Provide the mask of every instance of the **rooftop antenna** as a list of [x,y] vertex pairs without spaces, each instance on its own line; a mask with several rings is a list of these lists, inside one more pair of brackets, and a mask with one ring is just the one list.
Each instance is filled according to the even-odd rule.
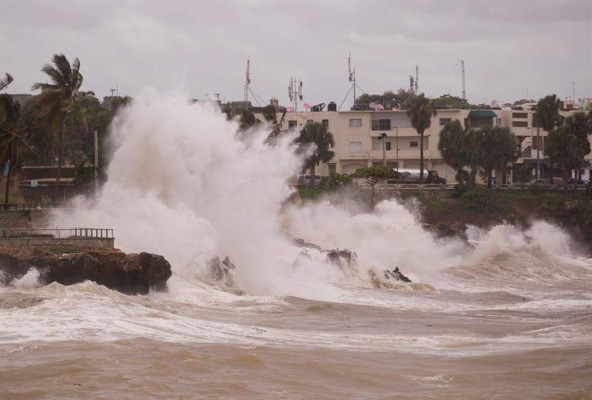
[[461,59],[462,73],[462,98],[466,100],[465,80],[465,65],[464,60]]
[[298,101],[303,101],[303,84],[302,80],[297,80],[292,77],[290,79],[288,90],[289,88],[289,98],[293,105],[295,111],[297,111]]
[[245,103],[248,102],[248,98],[250,81],[250,57],[248,57],[247,62],[246,73],[246,77],[244,91],[244,99]]
[[351,63],[351,53],[349,53],[348,58],[348,66],[349,78],[349,82],[352,82],[352,86],[350,88],[344,99],[340,105],[339,110],[343,104],[351,91],[353,90],[354,103],[354,107],[355,107],[356,101],[356,88],[357,88],[363,91],[356,83],[356,73],[355,68],[356,67],[352,68]]
[[118,91],[115,87],[115,89],[109,89],[109,90],[111,93],[111,97],[114,97],[114,93],[117,93],[118,95]]

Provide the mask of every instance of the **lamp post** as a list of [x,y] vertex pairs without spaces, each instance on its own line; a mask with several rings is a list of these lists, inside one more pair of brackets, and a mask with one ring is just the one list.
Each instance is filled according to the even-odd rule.
[[386,140],[387,134],[385,133],[381,133],[379,140],[382,140],[382,145],[383,163],[383,167],[385,167],[385,169],[387,165],[386,162]]
[[394,127],[396,134],[396,163],[397,173],[399,169],[399,154],[398,137],[398,127]]

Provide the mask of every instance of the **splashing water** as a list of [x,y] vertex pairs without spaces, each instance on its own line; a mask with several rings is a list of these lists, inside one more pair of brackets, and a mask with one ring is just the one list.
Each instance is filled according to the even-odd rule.
[[292,238],[301,238],[327,249],[346,248],[356,252],[360,269],[357,278],[367,279],[365,269],[393,269],[397,266],[413,279],[429,282],[437,271],[449,266],[460,265],[463,259],[473,262],[501,251],[516,251],[534,242],[566,253],[567,236],[557,241],[557,229],[549,225],[537,225],[526,236],[513,227],[497,227],[486,235],[474,228],[469,234],[475,251],[460,240],[437,240],[420,226],[412,213],[393,200],[380,202],[371,214],[333,205],[326,201],[301,207],[295,206],[285,207],[285,201],[293,191],[289,183],[302,167],[302,159],[295,154],[293,145],[294,133],[286,134],[273,145],[266,143],[269,131],[266,127],[241,134],[235,121],[228,121],[216,106],[188,103],[183,95],[161,95],[148,89],[115,120],[112,129],[113,150],[108,172],[109,179],[95,199],[76,198],[73,210],[57,211],[50,226],[82,226],[114,228],[117,247],[128,252],[146,251],[164,255],[171,263],[175,276],[183,280],[201,280],[212,256],[228,256],[237,266],[238,281],[248,294],[291,295],[320,299],[332,299],[336,284],[343,281],[344,273],[321,257],[299,258],[301,250],[292,243]]

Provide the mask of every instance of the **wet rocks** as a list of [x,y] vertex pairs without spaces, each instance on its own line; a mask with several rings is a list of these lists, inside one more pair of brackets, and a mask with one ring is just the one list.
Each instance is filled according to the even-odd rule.
[[408,283],[412,282],[410,279],[401,273],[398,267],[395,268],[395,269],[391,271],[387,270],[384,271],[384,277],[387,279],[393,279],[397,281],[400,281]]
[[22,278],[31,268],[39,270],[39,283],[48,284],[55,282],[65,285],[70,285],[89,280],[126,294],[146,294],[151,290],[165,290],[167,280],[172,275],[170,263],[162,256],[149,253],[127,254],[115,249],[79,248],[61,246],[60,248],[48,246],[42,248],[34,247],[0,247],[0,285],[10,285],[14,280]]
[[346,249],[342,250],[337,249],[335,250],[330,250],[326,251],[327,255],[327,260],[341,268],[345,266],[351,267],[356,262],[357,258],[356,253]]

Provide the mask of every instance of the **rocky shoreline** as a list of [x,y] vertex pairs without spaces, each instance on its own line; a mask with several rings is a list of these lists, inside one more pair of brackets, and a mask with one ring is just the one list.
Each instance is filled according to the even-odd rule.
[[568,233],[576,243],[576,246],[590,257],[592,257],[592,199],[583,197],[574,198],[557,194],[546,196],[518,198],[513,198],[501,195],[495,196],[488,202],[477,204],[467,204],[466,200],[456,197],[445,191],[419,191],[413,195],[399,199],[405,206],[417,213],[420,220],[424,227],[439,237],[449,237],[456,236],[464,238],[467,225],[472,225],[485,229],[504,223],[512,224],[523,229],[529,228],[534,221],[543,220],[558,226]]
[[91,247],[61,246],[0,246],[0,285],[8,285],[21,278],[32,270],[38,271],[40,284],[46,285],[55,282],[65,285],[70,285],[89,280],[126,294],[146,294],[151,290],[161,291],[166,290],[166,282],[172,274],[169,262],[162,256],[143,252],[138,254],[127,254],[117,249],[103,249]]

